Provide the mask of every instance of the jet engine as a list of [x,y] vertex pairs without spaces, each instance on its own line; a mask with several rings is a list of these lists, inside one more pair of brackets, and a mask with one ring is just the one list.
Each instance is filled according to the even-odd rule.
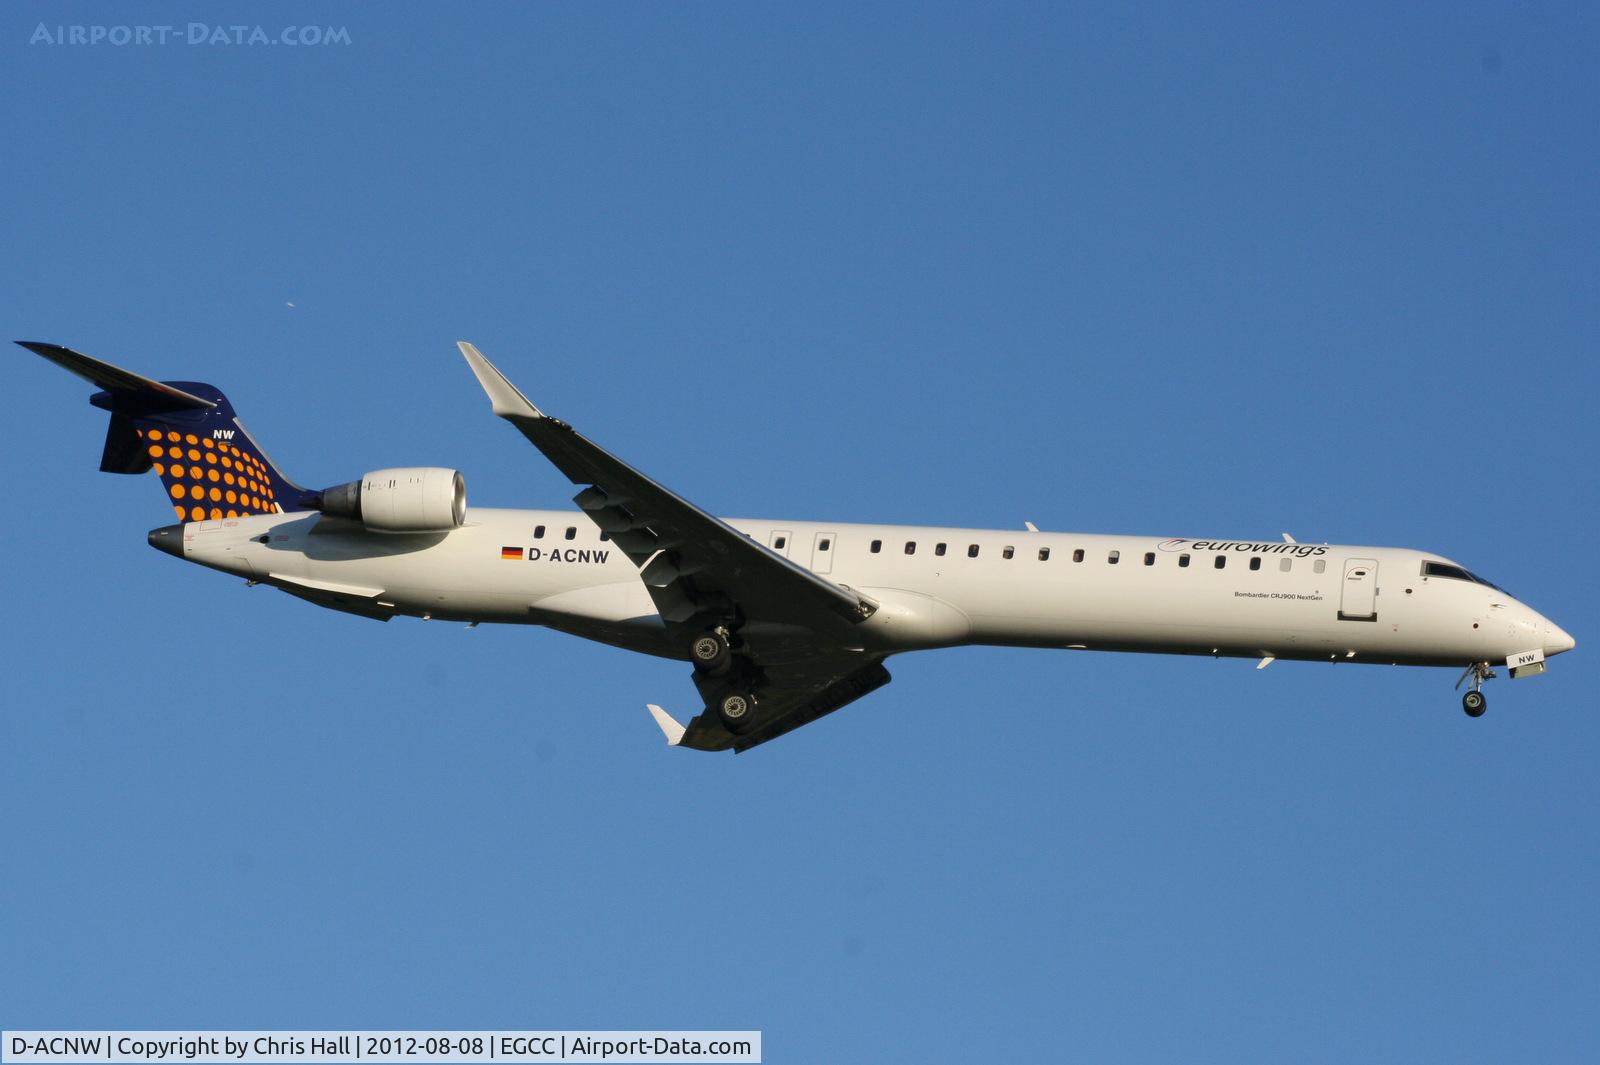
[[329,516],[360,521],[370,532],[405,533],[447,531],[463,525],[466,511],[466,493],[464,479],[459,471],[441,468],[394,468],[368,472],[359,480],[323,490],[319,499],[311,501],[311,506]]

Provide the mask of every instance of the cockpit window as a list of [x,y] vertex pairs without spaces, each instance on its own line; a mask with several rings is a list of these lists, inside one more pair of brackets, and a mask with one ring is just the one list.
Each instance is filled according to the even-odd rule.
[[1435,561],[1424,561],[1422,565],[1422,575],[1426,577],[1439,577],[1472,582],[1501,591],[1496,585],[1457,566]]

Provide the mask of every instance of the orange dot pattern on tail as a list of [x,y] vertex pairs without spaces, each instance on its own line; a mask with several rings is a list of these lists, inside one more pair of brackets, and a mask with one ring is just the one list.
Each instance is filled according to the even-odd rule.
[[[272,488],[269,472],[262,460],[230,443],[162,429],[141,430],[151,460],[174,459],[169,463],[153,460],[152,467],[173,499],[175,513],[181,521],[213,520],[279,512],[278,501]],[[202,454],[207,465],[189,465],[201,461]],[[218,484],[233,486],[224,491]]]

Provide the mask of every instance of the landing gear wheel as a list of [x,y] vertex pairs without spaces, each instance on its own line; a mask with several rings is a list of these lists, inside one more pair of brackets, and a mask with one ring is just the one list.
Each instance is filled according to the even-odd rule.
[[1486,712],[1486,699],[1481,691],[1469,691],[1463,695],[1462,704],[1466,714],[1471,717],[1480,717]]
[[716,676],[725,673],[732,660],[732,652],[727,641],[719,632],[708,632],[696,638],[691,645],[691,657],[696,669],[709,675]]
[[724,695],[717,706],[722,723],[732,732],[739,732],[749,724],[754,708],[754,698],[747,693],[736,691]]

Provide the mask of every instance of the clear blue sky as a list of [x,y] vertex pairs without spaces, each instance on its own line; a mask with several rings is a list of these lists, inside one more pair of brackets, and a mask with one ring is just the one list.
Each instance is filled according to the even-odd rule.
[[[574,490],[488,408],[452,344],[471,338],[539,403],[704,506],[724,514],[1257,538],[1426,546],[1482,572],[1570,630],[1580,645],[1539,680],[1492,683],[1485,719],[1462,715],[1452,672],[976,649],[896,659],[892,686],[837,715],[737,759],[666,750],[643,704],[693,711],[687,669],[537,630],[355,620],[152,552],[143,533],[172,519],[153,479],[98,475],[103,420],[79,381],[13,350],[0,731],[0,1023],[7,1027],[762,1028],[770,1062],[1591,1062],[1600,1058],[1600,722],[1596,716],[1595,403],[1600,306],[1600,20],[1589,5],[1128,6],[466,5],[101,6],[11,3],[0,12],[0,316],[6,336],[61,342],[153,375],[218,384],[285,471],[313,486],[404,463],[459,466],[478,505],[563,505]],[[30,46],[35,25],[111,21],[347,26],[352,43],[322,48]]]

